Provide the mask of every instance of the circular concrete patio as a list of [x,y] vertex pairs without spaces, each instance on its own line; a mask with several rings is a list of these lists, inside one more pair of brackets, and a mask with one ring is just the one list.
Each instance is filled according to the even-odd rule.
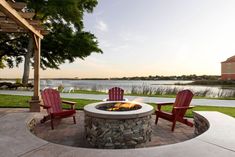
[[[34,119],[41,118],[41,113],[32,113],[28,112],[28,109],[0,109],[0,156],[7,157],[49,157],[107,157],[133,157],[131,156],[140,157],[155,157],[159,156],[176,157],[183,157],[188,156],[193,157],[197,157],[201,156],[206,157],[216,157],[235,156],[235,120],[234,118],[218,112],[213,112],[201,111],[196,113],[207,120],[210,126],[208,130],[202,134],[194,138],[179,143],[150,147],[134,149],[98,149],[75,147],[67,146],[49,142],[37,137],[30,132],[27,125]],[[74,125],[70,123],[69,125]]]
[[[37,124],[34,129],[34,131],[35,135],[45,140],[53,143],[71,146],[77,147],[92,148],[87,142],[85,138],[84,125],[84,112],[82,111],[77,111],[76,117],[77,123],[78,124],[73,124],[73,122],[72,118],[66,118],[55,122],[55,129],[51,131],[50,122],[45,123],[43,124],[37,123]],[[159,119],[159,122],[157,126],[154,124],[155,117],[153,114],[151,121],[153,131],[152,133],[152,137],[151,141],[143,145],[143,147],[150,147],[163,145],[176,143],[184,141],[192,138],[195,137],[194,133],[194,129],[193,127],[189,127],[180,123],[177,123],[176,128],[174,132],[171,131],[171,127],[172,123],[162,119]]]

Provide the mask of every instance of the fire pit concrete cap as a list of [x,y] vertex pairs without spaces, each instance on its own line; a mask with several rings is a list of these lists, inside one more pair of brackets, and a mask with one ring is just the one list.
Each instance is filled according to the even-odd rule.
[[[110,101],[106,102],[103,102],[93,103],[85,106],[84,109],[85,114],[92,117],[102,118],[109,119],[130,119],[134,118],[143,117],[149,115],[151,115],[153,112],[153,107],[150,105],[144,103],[136,102],[130,101],[132,102],[126,101]],[[97,106],[102,105],[108,104],[111,103],[118,103],[116,102],[130,103],[140,105],[141,107],[140,109],[128,111],[106,111],[98,109],[97,110]]]

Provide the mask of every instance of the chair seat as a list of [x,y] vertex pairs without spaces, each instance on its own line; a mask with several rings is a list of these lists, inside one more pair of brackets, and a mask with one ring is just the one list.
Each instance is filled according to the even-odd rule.
[[[73,117],[74,124],[76,124],[76,121],[75,116],[76,110],[73,109],[75,104],[74,102],[66,101],[61,100],[60,95],[58,91],[50,88],[43,90],[41,94],[43,101],[44,106],[47,110],[48,115],[43,117],[43,118],[41,121],[41,123],[45,123],[48,120],[52,121],[51,122],[51,127],[53,131],[54,127],[53,120],[56,119],[62,118]],[[67,110],[62,110],[62,103],[67,103],[65,104],[71,105],[71,109]]]
[[161,111],[156,110],[156,114],[160,117],[168,120],[172,120],[173,118],[173,114],[169,112]]
[[60,112],[51,113],[52,116],[55,117],[67,117],[72,115],[76,113],[76,110],[64,110]]
[[177,121],[192,127],[193,125],[194,124],[190,122],[186,119],[184,117],[187,110],[188,109],[192,108],[190,107],[189,106],[191,101],[193,97],[193,93],[189,90],[183,90],[179,92],[178,92],[176,96],[175,102],[173,103],[173,108],[171,112],[165,112],[161,110],[161,106],[166,105],[168,105],[172,103],[159,103],[157,104],[156,117],[155,124],[159,123],[158,122],[158,118],[162,118],[172,122],[172,129],[170,130],[174,131],[175,126],[176,122]]

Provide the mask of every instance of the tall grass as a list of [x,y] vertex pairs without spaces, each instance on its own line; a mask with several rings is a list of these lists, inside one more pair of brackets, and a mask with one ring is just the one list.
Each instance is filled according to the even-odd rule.
[[206,90],[202,90],[194,92],[195,97],[196,96],[203,97],[208,97],[206,96],[210,95],[211,91],[210,89],[204,89]]
[[175,87],[174,88],[166,87],[152,87],[146,84],[141,85],[143,86],[132,86],[129,94],[137,95],[135,94],[143,95],[147,95],[151,96],[158,95],[176,95],[180,89]]
[[[142,86],[131,86],[131,88],[129,92],[127,91],[125,91],[126,93],[136,95],[138,94],[139,95],[153,96],[158,95],[175,95],[180,91],[184,89],[185,88],[173,87],[163,87],[165,86],[151,87],[151,86],[146,84],[142,84]],[[194,94],[194,95],[199,97],[216,98],[235,98],[235,90],[231,90],[221,89],[216,93],[214,92],[209,88],[202,90],[196,90],[190,89]]]
[[182,89],[178,88],[174,87],[175,88],[165,88],[164,90],[164,94],[167,95],[175,95]]
[[140,94],[138,93],[139,89],[138,91],[138,86],[131,86],[131,90],[130,93],[135,95],[136,94]]

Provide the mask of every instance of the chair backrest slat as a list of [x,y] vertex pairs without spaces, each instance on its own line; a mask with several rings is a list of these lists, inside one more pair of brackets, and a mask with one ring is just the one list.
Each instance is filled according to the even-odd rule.
[[43,93],[41,93],[44,105],[52,107],[48,109],[47,112],[49,113],[53,113],[62,111],[61,101],[59,92],[53,89],[49,88],[46,89],[41,92]]
[[[183,90],[179,92],[178,93],[176,97],[175,104],[174,102],[174,107],[180,107],[189,106],[193,97],[193,93],[189,90]],[[178,117],[182,117],[183,118],[187,110],[188,109],[180,109],[182,110],[177,110],[177,113],[176,113]]]
[[120,101],[125,100],[123,98],[124,94],[124,90],[118,87],[112,87],[114,88],[109,89],[109,101]]

